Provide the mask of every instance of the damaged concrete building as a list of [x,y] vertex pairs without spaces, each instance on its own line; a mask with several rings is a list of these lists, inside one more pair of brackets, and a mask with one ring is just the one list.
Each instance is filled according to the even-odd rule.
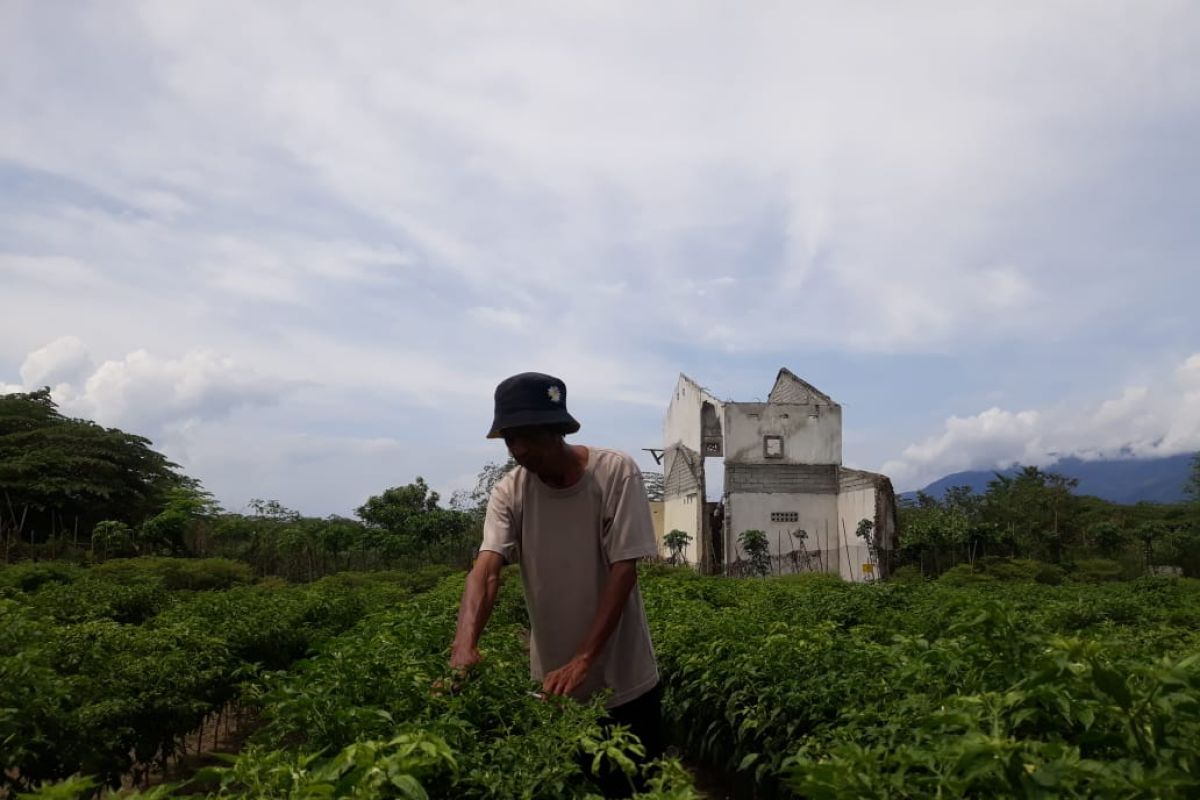
[[[895,542],[896,506],[892,484],[885,475],[842,467],[842,411],[839,404],[785,368],[780,370],[766,403],[720,401],[693,380],[681,373],[665,419],[662,457],[664,476],[663,529],[684,531],[692,538],[684,557],[705,572],[736,573],[745,569],[746,555],[739,546],[739,534],[752,529],[767,533],[774,572],[825,571],[855,581],[881,577]],[[721,500],[708,502],[704,459],[721,459],[724,469]],[[871,545],[858,535],[863,520],[870,521]]]

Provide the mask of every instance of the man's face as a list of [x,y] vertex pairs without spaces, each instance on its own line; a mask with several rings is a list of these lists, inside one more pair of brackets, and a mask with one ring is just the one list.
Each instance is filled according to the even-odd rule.
[[509,452],[518,465],[536,473],[543,467],[559,442],[559,438],[553,431],[541,426],[533,427],[516,427],[503,430],[503,437]]

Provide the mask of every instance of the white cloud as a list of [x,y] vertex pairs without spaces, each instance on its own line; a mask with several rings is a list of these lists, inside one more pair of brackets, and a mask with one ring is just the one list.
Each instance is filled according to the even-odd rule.
[[491,325],[516,331],[523,330],[526,320],[524,315],[512,309],[481,306],[472,308],[468,312],[471,317]]
[[0,274],[7,279],[21,279],[56,286],[91,286],[96,284],[96,275],[87,265],[73,258],[58,256],[32,256],[10,253],[0,253]]
[[170,429],[182,428],[200,421],[224,418],[239,407],[273,404],[295,385],[267,377],[239,365],[232,359],[207,350],[193,350],[178,358],[166,358],[141,350],[96,365],[84,343],[76,337],[62,337],[28,354],[20,369],[22,387],[3,386],[10,391],[26,391],[50,384],[55,399],[65,412],[158,438]]
[[93,366],[90,355],[82,341],[76,337],[66,336],[57,339],[43,347],[28,354],[19,370],[24,386],[34,389],[45,385],[70,384],[80,384],[92,370]]
[[[955,348],[974,340],[1035,336],[1122,306],[1130,271],[1101,215],[1127,220],[1139,197],[1086,190],[1093,180],[1118,180],[1117,168],[1144,174],[1142,129],[1126,138],[1107,121],[1134,114],[1148,130],[1184,118],[1200,97],[1200,84],[1179,76],[1192,75],[1200,16],[1181,6],[1156,6],[1131,17],[1117,4],[1089,7],[1089,40],[1078,40],[1076,11],[929,3],[927,13],[793,4],[744,15],[664,9],[633,15],[619,7],[425,14],[386,2],[338,8],[206,3],[145,3],[125,18],[104,6],[81,12],[36,48],[15,34],[10,51],[15,129],[0,144],[0,152],[20,163],[69,174],[173,226],[169,248],[206,267],[216,286],[245,297],[292,301],[314,295],[296,253],[305,251],[304,221],[292,223],[294,248],[262,229],[225,259],[206,257],[182,223],[197,224],[214,207],[287,227],[286,212],[311,201],[371,219],[382,238],[403,241],[406,257],[500,295],[530,294],[571,314],[635,322],[655,312],[671,337],[692,338],[697,321],[736,307],[743,350],[759,350],[779,342],[892,351]],[[115,56],[87,80],[54,80],[56,47]],[[638,285],[641,302],[572,289],[593,283]],[[669,290],[685,281],[712,287],[701,302]],[[777,245],[764,257],[754,246],[766,220]],[[742,273],[736,286],[721,282],[732,267]],[[1094,260],[1079,241],[1110,255]],[[1052,301],[1071,293],[1073,311]],[[91,97],[107,78],[103,102]],[[1059,258],[1064,241],[1079,250]]]
[[[381,430],[333,435],[368,403],[429,411],[465,446],[501,377],[531,368],[567,378],[573,397],[621,420],[615,439],[658,417],[676,371],[693,369],[717,381],[775,356],[801,370],[811,355],[934,354],[969,362],[980,349],[1051,353],[1069,344],[1080,361],[1096,362],[1099,337],[1129,338],[1124,365],[1197,339],[1191,296],[1199,294],[1196,168],[1187,144],[1200,135],[1200,11],[1187,5],[1088,4],[1086,37],[1079,36],[1080,8],[928,2],[917,7],[783,4],[741,13],[724,6],[529,5],[437,10],[386,1],[334,5],[181,0],[169,3],[18,4],[0,27],[0,102],[8,112],[0,132],[0,365],[9,380],[28,353],[68,331],[114,361],[63,384],[84,411],[185,436],[278,395],[281,384],[308,387],[272,410],[278,433],[370,440]],[[957,443],[996,459],[1059,446],[1047,431],[1056,412],[1019,397],[959,422],[902,463],[913,473],[957,459]],[[1118,398],[1099,427],[1155,427]],[[912,393],[915,404],[957,391],[934,378]],[[1163,443],[1188,441],[1187,415],[1158,431]],[[402,419],[377,421],[387,436],[412,432]],[[269,438],[259,447],[265,464],[285,439]],[[1036,423],[1003,408],[1039,407]]]
[[69,404],[100,422],[114,425],[135,426],[142,430],[157,430],[168,424],[182,424],[195,420],[221,418],[242,405],[273,404],[288,387],[238,366],[232,359],[204,350],[192,351],[177,359],[164,358],[139,350],[126,355],[123,359],[105,361],[88,378],[81,392]]
[[905,448],[900,459],[887,462],[882,468],[902,490],[917,488],[945,475],[962,470],[1004,468],[1017,463],[1044,466],[1064,456],[1076,456],[1084,459],[1168,456],[1200,449],[1200,353],[1185,360],[1172,374],[1157,381],[1153,386],[1127,386],[1119,396],[1084,408],[1057,405],[1048,409],[1011,412],[995,407],[969,417],[950,417],[945,423],[942,432]]

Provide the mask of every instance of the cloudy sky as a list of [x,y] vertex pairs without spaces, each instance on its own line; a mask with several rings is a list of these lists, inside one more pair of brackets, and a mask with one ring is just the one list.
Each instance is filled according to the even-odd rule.
[[496,381],[533,368],[565,378],[584,442],[635,450],[659,445],[664,407],[681,370],[727,399],[764,399],[779,366],[787,366],[844,404],[846,464],[887,471],[904,490],[959,469],[1051,461],[1055,454],[1146,456],[1200,450],[1200,6],[1190,2],[411,4],[388,2],[2,2],[0,13],[0,391],[50,384],[65,411],[147,435],[234,511],[260,496],[315,514],[347,513],[371,494],[422,475],[445,493],[471,484],[480,464],[503,457],[502,445],[484,440]]

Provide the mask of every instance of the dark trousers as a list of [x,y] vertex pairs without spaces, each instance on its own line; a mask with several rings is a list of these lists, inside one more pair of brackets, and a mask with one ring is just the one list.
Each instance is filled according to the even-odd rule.
[[[662,689],[661,683],[627,703],[608,709],[603,725],[621,724],[628,727],[630,732],[638,738],[645,749],[645,756],[638,761],[639,767],[664,755],[665,749],[661,709]],[[629,779],[618,770],[609,768],[594,777],[604,796],[614,798],[629,797],[631,792]],[[634,787],[640,791],[645,788],[645,783],[640,774],[634,779]]]

